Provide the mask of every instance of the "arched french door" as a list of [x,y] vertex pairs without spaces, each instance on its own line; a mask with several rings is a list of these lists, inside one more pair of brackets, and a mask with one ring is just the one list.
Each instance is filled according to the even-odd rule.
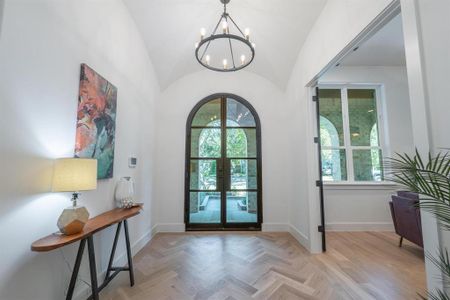
[[216,94],[208,97],[199,102],[191,112],[187,120],[186,137],[185,209],[186,230],[213,229],[237,229],[260,230],[262,221],[261,132],[259,117],[253,107],[245,100],[235,95],[227,94]]

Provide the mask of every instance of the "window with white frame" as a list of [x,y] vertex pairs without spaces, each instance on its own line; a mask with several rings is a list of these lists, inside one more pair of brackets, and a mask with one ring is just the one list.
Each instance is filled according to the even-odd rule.
[[326,87],[321,86],[319,92],[320,103],[319,107],[320,121],[320,136],[322,153],[322,175],[324,181],[370,182],[383,180],[382,157],[382,147],[380,141],[380,128],[377,92],[377,87],[358,86]]

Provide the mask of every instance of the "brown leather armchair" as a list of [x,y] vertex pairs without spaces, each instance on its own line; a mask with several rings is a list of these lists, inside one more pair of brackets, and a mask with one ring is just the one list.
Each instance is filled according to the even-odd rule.
[[392,201],[389,202],[392,217],[395,229],[395,231],[400,237],[399,247],[401,247],[404,238],[423,248],[423,243],[421,222],[420,209],[416,205],[419,201],[419,196],[414,193],[403,191],[397,193],[397,195],[392,195]]

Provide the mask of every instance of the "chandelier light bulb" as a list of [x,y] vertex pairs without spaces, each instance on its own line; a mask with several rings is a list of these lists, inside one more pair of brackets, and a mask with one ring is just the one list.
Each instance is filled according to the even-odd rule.
[[200,30],[200,34],[202,39],[205,37],[206,33],[206,29],[205,28],[201,28]]
[[210,63],[210,55],[206,55],[205,60],[207,65],[211,64]]
[[241,55],[240,60],[241,58],[241,64],[244,65],[245,64],[246,56],[245,55]]
[[250,34],[250,29],[249,28],[245,28],[244,34],[245,32],[245,37],[248,41],[249,40]]
[[197,49],[199,45],[199,43],[197,41],[195,44],[195,49]]
[[228,28],[228,23],[226,19],[223,19],[222,23],[222,27],[224,35],[226,32],[227,34]]
[[256,48],[256,44],[254,43],[251,44],[253,48],[254,50]]
[[227,69],[227,59],[223,59],[223,68],[226,69]]

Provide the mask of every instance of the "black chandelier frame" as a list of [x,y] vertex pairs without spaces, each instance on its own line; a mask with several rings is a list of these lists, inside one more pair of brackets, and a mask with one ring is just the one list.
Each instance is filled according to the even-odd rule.
[[[195,55],[198,62],[204,67],[210,70],[220,72],[234,72],[243,69],[252,63],[254,59],[255,55],[255,48],[253,45],[233,19],[226,11],[226,6],[231,0],[220,0],[224,5],[224,11],[219,20],[212,33],[209,37],[202,38],[195,50]],[[232,61],[232,67],[228,68],[222,68],[214,67],[202,61],[212,41],[219,39],[228,39]],[[231,40],[239,41],[247,45],[251,52],[251,58],[243,64],[236,66],[234,55],[233,48]],[[229,31],[230,26],[227,27],[226,32],[216,34],[218,28],[220,24],[224,19],[227,23],[229,19],[237,29],[242,36],[234,34],[230,34]],[[200,49],[206,44],[200,56],[199,54]]]

